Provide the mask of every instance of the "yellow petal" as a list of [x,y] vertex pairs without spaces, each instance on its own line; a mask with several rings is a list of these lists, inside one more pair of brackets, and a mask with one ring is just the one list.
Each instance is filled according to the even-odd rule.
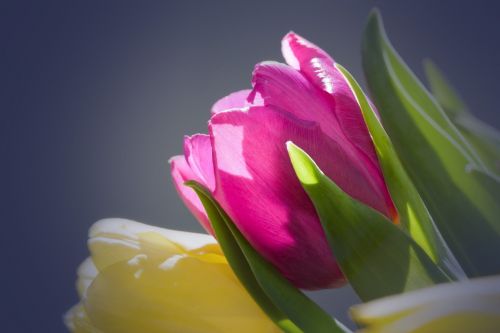
[[414,333],[479,332],[486,333],[499,331],[500,325],[500,276],[496,276],[440,285],[434,287],[400,295],[385,298],[354,307],[351,311],[353,318],[358,324],[368,326],[360,332],[404,333],[409,332]]
[[96,222],[91,228],[89,232],[89,240],[88,245],[94,262],[98,269],[101,270],[110,265],[124,260],[128,260],[141,253],[153,257],[161,257],[165,258],[171,255],[186,253],[197,254],[213,253],[217,254],[221,254],[220,248],[213,237],[208,235],[163,229],[124,219],[118,219],[107,219]]
[[142,253],[126,261],[122,261],[106,267],[94,281],[87,293],[85,308],[93,324],[106,333],[146,332],[151,333],[178,333],[209,332],[228,333],[279,332],[275,325],[269,320],[251,298],[235,277],[224,258],[213,253],[204,255],[175,254],[163,260]]

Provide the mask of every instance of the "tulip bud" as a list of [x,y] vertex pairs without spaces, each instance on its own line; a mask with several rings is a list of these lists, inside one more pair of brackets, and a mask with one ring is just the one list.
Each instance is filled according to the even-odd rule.
[[394,220],[397,214],[385,184],[373,145],[358,104],[350,87],[327,53],[294,33],[288,33],[283,40],[283,52],[288,65],[274,62],[262,62],[255,67],[252,81],[253,89],[236,92],[220,100],[213,106],[208,135],[198,134],[185,138],[184,155],[171,158],[171,170],[174,183],[184,202],[206,229],[211,232],[207,216],[194,192],[182,184],[188,180],[195,180],[206,187],[251,244],[287,278],[298,288],[315,289],[340,286],[345,280],[330,250],[314,206],[295,175],[287,153],[286,142],[292,141],[307,152],[327,175],[349,195]]

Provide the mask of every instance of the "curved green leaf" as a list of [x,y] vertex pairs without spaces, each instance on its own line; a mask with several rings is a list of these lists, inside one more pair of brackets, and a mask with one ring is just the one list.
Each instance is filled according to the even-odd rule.
[[235,273],[243,284],[261,307],[280,328],[287,332],[297,332],[314,333],[318,332],[331,333],[345,333],[349,331],[339,327],[334,319],[326,313],[303,293],[292,285],[269,263],[251,246],[224,211],[205,188],[194,181],[185,183],[194,189],[202,202],[208,215],[222,249]]
[[455,259],[451,254],[442,238],[417,190],[407,174],[400,161],[390,139],[360,86],[348,71],[337,63],[337,67],[347,80],[356,98],[373,141],[386,183],[399,215],[399,221],[402,227],[422,248],[437,265],[453,277],[460,277],[464,274]]
[[375,12],[370,16],[365,32],[363,44],[363,64],[369,86],[381,116],[384,125],[405,168],[430,212],[440,232],[458,261],[470,277],[500,273],[500,261],[490,259],[500,253],[500,207],[497,199],[489,189],[484,187],[481,180],[473,170],[488,173],[487,169],[478,155],[452,123],[441,108],[409,69],[391,45],[384,31],[379,14]]
[[287,145],[292,164],[301,183],[311,199],[317,211],[327,238],[334,254],[344,274],[360,298],[365,301],[431,286],[437,283],[450,281],[449,277],[435,265],[419,245],[384,216],[378,212],[354,199],[347,194],[326,176],[321,171],[312,159],[300,148],[289,142]]

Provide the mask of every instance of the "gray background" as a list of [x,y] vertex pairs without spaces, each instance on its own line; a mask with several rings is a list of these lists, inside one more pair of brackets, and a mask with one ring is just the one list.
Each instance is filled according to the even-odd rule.
[[[489,123],[498,124],[499,56],[498,12],[493,1],[364,1],[360,0],[287,1],[79,1],[43,2],[3,1],[0,5],[0,71],[2,228],[1,239],[1,332],[64,332],[60,316],[78,299],[74,290],[75,268],[87,254],[85,246],[87,228],[102,217],[125,217],[160,226],[185,230],[203,231],[177,198],[170,180],[167,159],[182,151],[182,135],[205,131],[210,107],[215,100],[231,91],[248,87],[253,65],[261,60],[280,59],[280,38],[291,29],[320,45],[362,80],[360,60],[360,37],[369,10],[375,5],[381,8],[389,34],[398,50],[419,75],[422,58],[430,56],[444,69],[476,113]],[[356,300],[348,288],[313,294],[329,312],[344,320],[346,305]]]

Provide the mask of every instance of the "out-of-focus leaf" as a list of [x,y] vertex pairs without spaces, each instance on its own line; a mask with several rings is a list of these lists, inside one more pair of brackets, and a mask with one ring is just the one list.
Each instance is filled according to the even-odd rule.
[[500,276],[491,277],[468,280],[457,283],[442,284],[437,286],[399,295],[384,298],[360,305],[354,306],[351,310],[352,318],[361,326],[366,326],[360,332],[367,333],[408,333],[413,332],[440,333],[444,332],[463,333],[477,332],[488,333],[498,332],[500,325]]
[[452,120],[464,136],[476,150],[479,156],[480,156],[487,166],[489,171],[500,177],[500,134],[497,130],[474,117],[467,115],[459,116]]
[[218,241],[229,263],[240,280],[261,307],[276,323],[282,329],[286,332],[306,332],[345,333],[349,330],[340,328],[335,319],[330,316],[298,289],[293,286],[269,263],[251,246],[224,211],[203,186],[193,181],[185,183],[195,190],[203,204],[213,227]]
[[436,266],[419,245],[406,234],[380,213],[352,198],[327,177],[322,172],[311,158],[300,148],[289,142],[287,145],[292,164],[301,183],[311,199],[317,211],[333,252],[343,272],[358,295],[363,301],[367,301],[386,296],[430,286],[450,280],[446,274]]
[[467,107],[458,94],[445,77],[440,69],[430,60],[426,59],[424,62],[424,68],[432,93],[438,102],[448,114],[449,116],[467,113]]
[[361,88],[352,75],[340,65],[336,64],[350,85],[362,112],[366,124],[371,135],[384,176],[390,193],[398,212],[401,226],[422,248],[436,264],[454,278],[464,276],[463,272],[451,254],[435,225],[426,207],[414,185],[408,176],[399,159],[391,141]]
[[467,109],[466,105],[461,99],[459,95],[449,83],[440,69],[431,60],[426,60],[424,63],[425,72],[431,88],[431,92],[455,125],[472,146],[491,172],[500,175],[500,131],[492,127],[473,116]]
[[469,276],[491,275],[500,272],[500,262],[496,258],[500,250],[500,206],[494,192],[485,187],[474,170],[487,174],[488,170],[478,155],[452,123],[441,108],[409,69],[391,45],[383,29],[380,15],[376,12],[371,15],[365,31],[363,46],[363,64],[369,86],[381,116],[384,125],[408,174],[412,180],[430,212],[440,232],[462,267]]

